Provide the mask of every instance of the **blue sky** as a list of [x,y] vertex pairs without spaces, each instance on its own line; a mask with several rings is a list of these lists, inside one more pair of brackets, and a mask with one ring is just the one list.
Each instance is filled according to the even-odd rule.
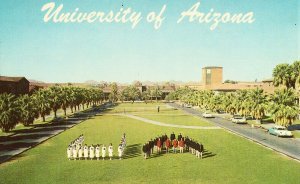
[[[260,80],[271,77],[273,67],[280,63],[291,63],[299,58],[300,48],[299,17],[299,1],[295,0],[286,1],[274,0],[202,0],[199,11],[206,13],[212,8],[216,12],[245,13],[253,10],[255,22],[251,24],[220,24],[214,32],[209,29],[210,24],[190,23],[186,21],[179,24],[176,23],[182,11],[188,10],[198,0],[63,0],[59,1],[43,0],[11,0],[0,3],[0,75],[17,76],[24,76],[28,78],[48,82],[82,82],[87,80],[129,82],[136,80],[165,81],[171,80],[186,81],[201,81],[201,68],[207,66],[224,66],[224,79],[248,81]],[[47,23],[43,22],[44,13],[39,10],[47,2],[54,2],[58,5],[62,3],[64,7],[63,11],[72,11],[76,8],[83,12],[98,11],[119,11],[123,2],[124,9],[129,7],[138,12],[142,13],[143,20],[133,30],[130,24],[104,23],[77,23],[63,24]],[[147,13],[151,11],[159,11],[165,3],[167,8],[164,14],[165,19],[160,28],[156,31],[152,24],[145,21]]]

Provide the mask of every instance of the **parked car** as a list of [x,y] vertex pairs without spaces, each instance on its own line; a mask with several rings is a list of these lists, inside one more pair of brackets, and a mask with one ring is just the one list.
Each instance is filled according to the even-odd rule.
[[192,106],[188,104],[186,104],[185,107],[188,108],[192,108]]
[[234,115],[231,119],[232,122],[238,124],[246,124],[247,122],[245,117],[238,115]]
[[222,110],[217,110],[215,111],[219,114],[224,114],[226,112]]
[[207,118],[213,118],[214,116],[212,114],[205,112],[202,114],[202,117]]
[[276,125],[268,129],[269,134],[274,135],[280,137],[291,137],[293,136],[291,131],[289,131],[286,129],[287,128],[279,125]]

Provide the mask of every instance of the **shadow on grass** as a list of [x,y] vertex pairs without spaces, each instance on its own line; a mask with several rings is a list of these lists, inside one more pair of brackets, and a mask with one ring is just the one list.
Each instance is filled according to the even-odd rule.
[[203,158],[207,158],[212,157],[217,155],[213,153],[208,151],[209,150],[204,149],[203,156],[202,158],[205,159]]
[[136,157],[141,156],[141,146],[142,148],[141,144],[135,144],[127,146],[126,147],[126,148],[124,152],[124,156],[123,159],[128,159]]
[[[171,155],[178,154],[180,155],[191,154],[190,152],[186,151],[183,153],[179,153],[179,151],[178,149],[176,153],[174,153],[172,149],[168,152],[170,153],[166,153],[165,150],[162,150],[162,152],[160,154],[156,153],[151,154],[150,157],[146,158],[148,159],[152,159],[153,157],[153,159],[158,157]],[[203,160],[205,158],[213,157],[217,155],[213,153],[208,151],[209,150],[204,149],[203,156],[202,154],[203,158],[202,156]]]

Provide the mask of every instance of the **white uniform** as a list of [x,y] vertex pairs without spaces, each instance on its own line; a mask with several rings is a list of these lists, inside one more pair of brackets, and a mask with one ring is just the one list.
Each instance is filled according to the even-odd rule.
[[77,150],[74,146],[72,153],[73,151],[73,157],[76,161],[77,155]]
[[71,159],[72,157],[72,149],[73,148],[69,147],[67,149],[67,155],[68,159]]
[[113,146],[110,146],[108,147],[109,157],[113,157]]
[[119,145],[118,148],[118,152],[119,158],[121,158],[123,153],[123,150],[122,145]]
[[89,150],[90,152],[90,159],[93,159],[95,155],[94,151],[94,147],[92,145]]
[[83,156],[83,148],[81,147],[78,151],[78,156],[80,160]]
[[96,153],[96,158],[99,159],[100,155],[100,149],[98,145],[96,148],[95,155]]
[[88,158],[88,147],[86,146],[84,146],[84,157],[87,158]]
[[106,155],[106,147],[104,145],[102,148],[102,158],[104,159]]

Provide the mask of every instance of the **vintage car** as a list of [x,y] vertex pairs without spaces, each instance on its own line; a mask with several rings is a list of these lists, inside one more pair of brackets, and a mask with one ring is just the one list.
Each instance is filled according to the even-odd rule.
[[291,131],[289,131],[286,129],[287,128],[279,125],[276,125],[268,129],[269,134],[274,135],[280,137],[291,137],[293,136]]
[[234,115],[231,119],[232,122],[238,124],[246,124],[247,122],[245,117],[238,115]]
[[211,113],[205,112],[202,114],[202,117],[207,118],[213,118],[214,117]]

